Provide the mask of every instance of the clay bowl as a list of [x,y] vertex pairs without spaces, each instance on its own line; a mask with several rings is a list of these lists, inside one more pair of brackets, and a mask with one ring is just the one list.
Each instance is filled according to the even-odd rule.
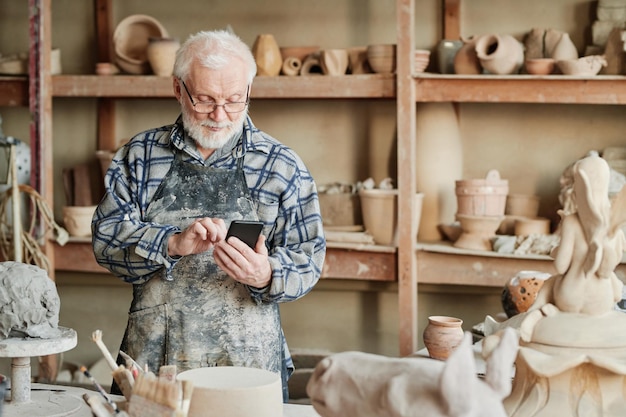
[[556,60],[549,58],[538,58],[534,59],[529,59],[525,60],[525,66],[526,70],[529,74],[536,75],[548,75],[553,73],[556,64]]
[[91,222],[97,206],[64,206],[62,209],[63,220],[65,228],[71,236],[78,237],[87,237],[91,236]]
[[424,72],[428,65],[430,60],[430,50],[418,49],[414,51],[414,70],[419,73]]
[[367,50],[367,54],[368,62],[373,71],[377,73],[391,73],[395,72],[396,66],[396,44],[375,44],[373,45],[368,45]]
[[570,60],[561,60],[557,61],[557,65],[564,75],[583,76],[594,76],[598,74],[602,68],[607,65],[607,61],[603,55],[589,55],[581,58]]
[[138,14],[128,16],[117,25],[113,35],[113,41],[116,64],[124,71],[131,74],[145,74],[150,72],[150,67],[147,56],[147,48],[151,37],[156,38],[165,38],[169,36],[168,33],[161,23],[151,16]]

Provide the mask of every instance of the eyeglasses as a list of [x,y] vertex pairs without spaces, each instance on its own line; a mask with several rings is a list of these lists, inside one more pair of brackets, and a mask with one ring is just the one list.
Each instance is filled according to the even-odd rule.
[[246,107],[249,103],[249,96],[250,86],[248,85],[245,101],[241,102],[227,102],[223,104],[218,104],[214,102],[210,101],[204,101],[194,102],[192,96],[183,80],[179,78],[187,94],[194,109],[198,113],[205,114],[209,114],[215,111],[218,107],[222,107],[226,113],[235,113],[242,112]]

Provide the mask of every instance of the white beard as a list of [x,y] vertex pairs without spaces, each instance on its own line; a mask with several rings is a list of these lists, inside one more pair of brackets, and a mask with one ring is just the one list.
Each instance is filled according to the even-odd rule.
[[[209,119],[202,121],[198,121],[190,116],[187,112],[183,111],[182,114],[184,129],[192,139],[196,142],[198,146],[204,149],[218,149],[224,146],[234,135],[239,133],[243,121],[247,115],[247,111],[243,111],[238,118],[233,121],[227,121],[218,123]],[[215,132],[207,131],[204,127],[220,127],[224,129],[219,132]]]

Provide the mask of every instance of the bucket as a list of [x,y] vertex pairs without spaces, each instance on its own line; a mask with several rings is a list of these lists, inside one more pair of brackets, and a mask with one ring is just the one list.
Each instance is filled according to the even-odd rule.
[[227,366],[217,366],[199,368],[181,372],[177,376],[178,381],[191,381],[194,387],[190,403],[188,417],[222,417],[279,416],[283,414],[281,378],[279,374],[261,369],[245,367]]
[[490,170],[485,179],[456,180],[457,214],[476,216],[501,216],[505,214],[506,199],[508,192],[508,180],[501,180],[497,170]]
[[[359,191],[362,212],[363,222],[365,229],[373,238],[377,245],[390,246],[397,246],[397,208],[398,190],[372,189],[366,190],[364,189]],[[423,193],[415,193],[415,203],[416,209],[414,213],[417,225],[419,225],[423,200]],[[414,231],[417,240],[418,229]]]

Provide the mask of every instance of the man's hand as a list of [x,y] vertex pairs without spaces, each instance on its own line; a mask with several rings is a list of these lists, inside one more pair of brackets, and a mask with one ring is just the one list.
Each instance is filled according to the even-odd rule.
[[168,241],[168,256],[183,256],[205,252],[218,242],[224,240],[227,230],[223,219],[215,218],[202,218],[195,221],[180,233],[175,234],[170,237]]
[[213,255],[217,265],[231,277],[237,281],[258,288],[262,288],[268,285],[271,281],[271,267],[268,258],[268,253],[265,243],[265,236],[261,235],[257,241],[254,250],[245,243],[236,237],[232,236],[226,241],[218,242],[215,246]]

